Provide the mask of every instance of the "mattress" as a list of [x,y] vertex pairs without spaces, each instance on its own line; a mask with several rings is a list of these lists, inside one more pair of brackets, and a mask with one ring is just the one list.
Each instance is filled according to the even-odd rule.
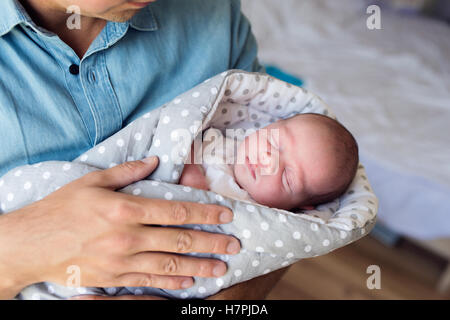
[[450,205],[447,199],[450,192],[450,70],[450,27],[446,23],[419,16],[396,14],[385,10],[381,12],[381,30],[369,30],[366,25],[367,17],[367,2],[358,0],[319,0],[309,1],[287,0],[242,0],[243,10],[251,22],[259,45],[260,60],[279,67],[303,79],[307,89],[317,93],[331,106],[340,121],[352,131],[359,143],[361,156],[374,190],[379,198],[379,221],[400,234],[421,239],[450,237]]

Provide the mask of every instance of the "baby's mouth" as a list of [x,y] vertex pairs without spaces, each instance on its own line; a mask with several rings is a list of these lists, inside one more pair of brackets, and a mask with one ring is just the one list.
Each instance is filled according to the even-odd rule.
[[256,180],[256,174],[254,168],[254,166],[250,164],[249,159],[250,158],[246,157],[246,165],[254,180]]

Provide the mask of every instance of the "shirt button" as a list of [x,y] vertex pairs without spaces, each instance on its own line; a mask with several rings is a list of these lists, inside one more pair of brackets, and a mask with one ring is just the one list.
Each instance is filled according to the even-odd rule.
[[78,75],[79,73],[79,66],[75,64],[72,64],[69,68],[69,72],[73,75]]

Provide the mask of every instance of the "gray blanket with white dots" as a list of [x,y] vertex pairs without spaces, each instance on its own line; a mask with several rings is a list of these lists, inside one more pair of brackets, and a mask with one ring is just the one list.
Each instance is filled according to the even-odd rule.
[[241,240],[242,250],[239,255],[189,254],[198,257],[210,257],[224,260],[228,266],[228,272],[220,278],[195,278],[195,286],[185,290],[165,290],[154,288],[95,288],[63,286],[51,283],[38,283],[25,288],[16,298],[21,299],[61,299],[85,293],[108,295],[141,294],[158,295],[170,298],[204,298],[233,285],[289,265],[301,259],[322,255],[352,242],[367,234],[375,224],[378,202],[368,182],[361,164],[350,187],[342,197],[310,211],[290,212],[227,198],[217,193],[191,188],[177,184],[192,142],[203,130],[212,127],[223,130],[224,134],[231,129],[241,130],[246,135],[279,119],[287,118],[299,113],[319,113],[335,118],[331,111],[320,98],[302,88],[291,85],[265,74],[231,70],[208,80],[161,107],[146,114],[101,143],[71,162],[51,161],[15,168],[0,179],[0,214],[5,214],[41,199],[66,184],[92,171],[104,169],[131,160],[157,155],[161,164],[149,178],[123,188],[120,192],[151,198],[218,204],[231,208],[234,213],[234,222],[224,225],[187,225],[183,227],[233,235]]

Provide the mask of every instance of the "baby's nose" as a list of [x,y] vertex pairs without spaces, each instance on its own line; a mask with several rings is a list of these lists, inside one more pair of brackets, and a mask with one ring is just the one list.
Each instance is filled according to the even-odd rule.
[[267,167],[271,166],[272,160],[271,154],[268,152],[262,152],[260,156],[259,163],[260,166],[263,167]]
[[261,168],[261,174],[270,175],[275,174],[278,167],[277,162],[277,157],[273,154],[269,152],[264,152],[260,154],[259,164]]

